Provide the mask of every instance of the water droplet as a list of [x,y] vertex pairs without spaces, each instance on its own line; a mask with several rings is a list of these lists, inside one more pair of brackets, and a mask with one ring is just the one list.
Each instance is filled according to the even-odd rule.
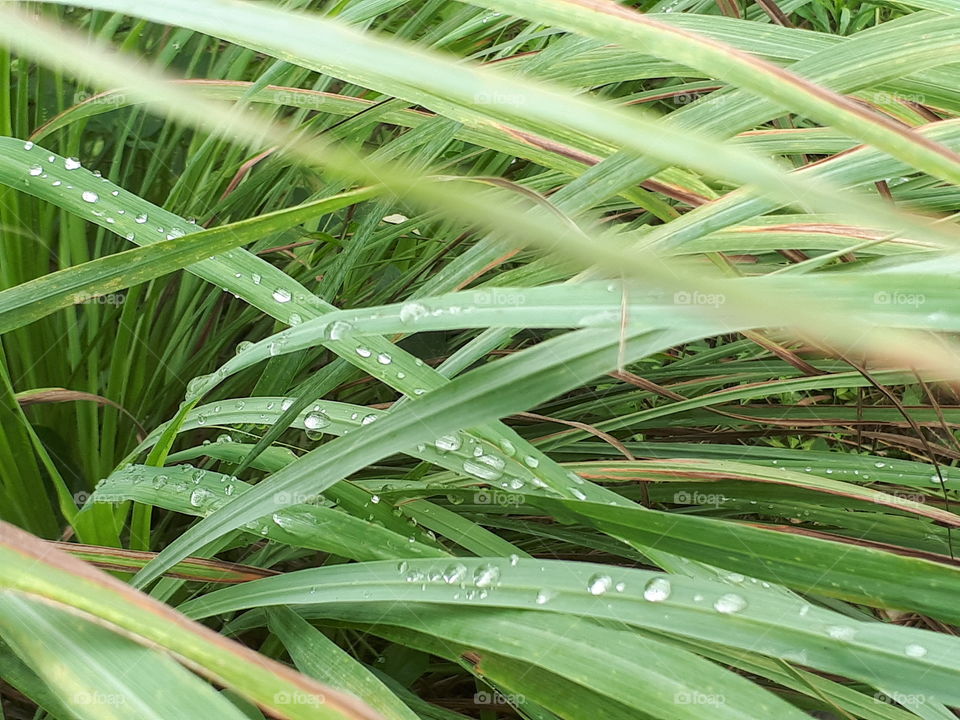
[[303,422],[305,427],[309,430],[316,430],[321,429],[330,425],[330,419],[321,411],[313,411],[306,415]]
[[99,199],[98,194],[92,191],[83,191],[81,196],[84,201],[90,203],[96,203]]
[[261,284],[262,280],[262,276],[256,273],[252,273],[251,278],[252,282],[257,285]]
[[587,589],[593,595],[601,595],[608,591],[613,585],[612,579],[608,575],[598,574],[593,576],[588,580]]
[[367,425],[374,422],[378,419],[378,415],[374,414],[368,414],[362,418],[361,423],[363,425]]
[[292,296],[290,292],[281,288],[279,288],[273,291],[272,296],[275,301],[279,303],[285,303],[290,301]]
[[236,354],[239,355],[245,352],[251,348],[254,344],[253,342],[244,340],[237,344],[236,349]]
[[41,175],[43,171],[42,167],[38,165],[35,165],[30,167],[28,171],[31,176],[37,176]]
[[853,638],[855,634],[855,630],[853,628],[844,626],[831,626],[827,628],[827,634],[832,638],[842,640],[849,640]]
[[444,571],[442,576],[444,581],[449,584],[456,584],[464,581],[467,575],[468,569],[462,564],[456,563],[447,567]]
[[487,563],[480,566],[474,571],[474,584],[481,588],[495,586],[500,577],[500,569],[495,565]]
[[190,505],[194,507],[200,507],[209,501],[213,497],[213,493],[204,488],[197,488],[190,494]]
[[927,649],[921,645],[915,644],[908,644],[905,649],[905,653],[908,657],[915,658],[921,658],[927,655]]
[[428,310],[422,304],[415,302],[410,302],[402,305],[399,312],[399,318],[402,323],[414,322],[428,315]]
[[28,151],[32,149],[34,147],[34,143],[30,141],[28,141],[24,143],[23,148]]
[[391,364],[392,360],[391,356],[385,353],[381,353],[377,355],[377,360],[379,364],[386,365]]
[[504,465],[504,461],[496,456],[482,454],[474,459],[464,461],[463,466],[465,472],[481,479],[488,480],[497,480],[502,474]]
[[189,396],[194,396],[200,394],[202,388],[211,377],[208,375],[203,375],[192,378],[187,384],[186,389],[186,394]]
[[747,605],[746,600],[739,595],[730,593],[720,596],[714,603],[714,609],[719,612],[726,614],[733,614],[742,611]]
[[143,213],[136,216],[135,221],[136,223],[140,224],[144,224],[148,221],[148,217],[147,214]]
[[366,347],[358,346],[356,350],[357,355],[364,358],[368,358],[372,356],[372,351]]
[[555,597],[555,593],[553,591],[546,589],[541,589],[537,594],[535,602],[540,605],[545,604]]
[[292,313],[289,318],[289,324],[292,326],[296,326],[302,323],[302,317],[297,313]]
[[380,500],[380,496],[375,494],[371,496],[371,503],[375,504],[379,504]]
[[646,585],[644,589],[643,595],[645,599],[651,602],[659,602],[667,600],[670,596],[672,588],[669,579],[658,577],[649,581]]
[[444,435],[437,439],[434,443],[437,449],[442,452],[450,452],[458,450],[461,446],[461,441],[459,435]]
[[539,466],[539,460],[535,457],[529,456],[524,457],[524,462],[527,466],[531,468],[535,468]]
[[350,323],[343,321],[334,321],[329,327],[328,335],[331,340],[340,340],[352,331],[353,327]]

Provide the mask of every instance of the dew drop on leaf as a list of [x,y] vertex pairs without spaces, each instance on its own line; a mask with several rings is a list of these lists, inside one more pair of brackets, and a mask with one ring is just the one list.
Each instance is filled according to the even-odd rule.
[[480,566],[474,571],[474,584],[478,587],[482,588],[495,586],[499,580],[500,576],[500,569],[495,565],[487,563]]
[[537,594],[535,601],[537,605],[543,605],[547,603],[555,597],[555,593],[551,591],[546,589],[541,589]]
[[349,334],[353,329],[351,324],[344,321],[334,321],[329,327],[328,333],[330,340],[339,340]]
[[741,611],[748,605],[744,598],[736,594],[730,593],[720,596],[714,603],[714,609],[719,612],[725,614],[733,614]]
[[304,417],[304,426],[309,430],[316,430],[321,429],[330,425],[330,420],[322,411],[312,411]]
[[437,439],[434,443],[437,449],[442,452],[450,452],[458,450],[461,446],[461,441],[459,435],[444,435]]
[[827,629],[827,634],[832,638],[842,640],[849,640],[853,638],[855,634],[855,630],[851,627],[845,626],[829,626]]
[[613,583],[610,576],[603,574],[598,574],[592,576],[588,581],[587,588],[591,595],[601,595],[607,592],[612,587]]
[[464,471],[473,476],[486,480],[495,480],[501,477],[504,465],[503,460],[493,455],[481,455],[476,458],[464,461],[463,466]]
[[672,589],[670,581],[666,578],[658,577],[650,580],[646,585],[644,589],[643,595],[645,599],[651,602],[661,602],[667,600],[670,596]]
[[415,302],[410,302],[402,305],[399,312],[399,318],[402,323],[414,322],[428,315],[428,310],[422,304]]
[[464,581],[467,575],[467,567],[460,563],[456,563],[447,567],[444,571],[442,576],[444,581],[449,584],[456,584]]
[[211,499],[213,495],[210,491],[204,488],[195,488],[190,496],[190,505],[194,507],[201,507]]

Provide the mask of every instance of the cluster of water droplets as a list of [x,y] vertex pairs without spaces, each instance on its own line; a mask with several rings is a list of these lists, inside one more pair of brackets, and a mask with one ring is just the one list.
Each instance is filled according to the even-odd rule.
[[147,485],[155,491],[168,491],[179,497],[186,499],[190,507],[200,516],[208,515],[221,506],[233,495],[238,481],[236,477],[215,473],[209,473],[212,478],[217,478],[219,482],[204,481],[209,475],[206,470],[188,465],[179,465],[159,470],[140,465],[127,465],[115,477],[117,481],[126,481],[132,486]]

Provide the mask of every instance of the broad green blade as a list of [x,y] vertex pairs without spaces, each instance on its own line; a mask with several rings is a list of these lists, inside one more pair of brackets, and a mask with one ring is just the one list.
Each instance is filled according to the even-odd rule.
[[228,720],[242,720],[245,716],[223,696],[167,656],[139,644],[88,620],[49,606],[35,598],[15,592],[2,592],[0,596],[0,634],[25,662],[44,678],[57,695],[67,700],[73,713],[85,720],[104,719],[131,720],[138,719],[163,720],[169,718],[205,714]]

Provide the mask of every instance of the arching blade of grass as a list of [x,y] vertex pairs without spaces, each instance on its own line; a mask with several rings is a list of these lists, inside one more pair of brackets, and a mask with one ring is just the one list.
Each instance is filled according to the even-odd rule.
[[[608,464],[598,463],[586,463],[571,467],[583,477],[592,480],[602,478],[613,481],[676,479],[731,480],[789,485],[853,499],[926,517],[942,525],[957,526],[960,521],[960,517],[953,513],[899,496],[826,477],[816,476],[806,472],[790,471],[783,467],[766,470],[745,462],[711,461],[688,459],[671,459],[666,461],[618,462]],[[930,487],[930,474],[926,478],[926,487]],[[869,466],[872,471],[876,469],[874,460]],[[831,475],[835,470],[828,468]],[[881,479],[874,475],[874,480]]]
[[864,109],[851,100],[828,91],[776,66],[675,28],[608,0],[531,0],[483,0],[477,4],[545,23],[563,26],[606,42],[621,44],[641,52],[664,56],[688,66],[693,67],[786,105],[795,112],[811,116],[852,136],[883,149],[913,166],[949,182],[960,182],[960,156],[936,144],[925,141],[887,118]]
[[[217,560],[208,560],[200,558],[190,558],[172,568],[168,576],[180,579],[201,582],[226,583],[246,582],[271,575],[274,571]],[[117,572],[135,572],[146,564],[152,557],[153,553],[128,550],[118,548],[100,547],[67,542],[50,543],[59,549],[102,569]]]
[[[662,291],[612,283],[546,286],[537,288],[496,288],[477,290],[385,306],[338,311],[282,331],[248,347],[190,388],[190,398],[199,397],[233,374],[271,357],[299,351],[340,338],[487,327],[600,328],[658,328],[681,319],[705,335],[775,325],[778,308],[726,309],[727,300],[734,297],[747,298],[751,289],[763,286],[767,297],[781,297],[786,302],[812,299],[817,289],[829,288],[836,307],[851,308],[878,325],[935,330],[960,330],[960,312],[956,309],[951,277],[947,272],[939,277],[898,268],[888,273],[859,273],[854,283],[851,276],[784,276],[753,279],[702,281],[696,289],[668,296]],[[923,297],[923,302],[897,303],[887,299],[900,296]],[[937,266],[949,272],[957,261],[940,259]],[[857,383],[867,383],[856,373],[849,374]],[[373,352],[361,344],[357,353]],[[796,382],[824,382],[811,378]]]
[[[393,607],[359,604],[336,604],[307,609],[305,615],[316,617],[328,616],[364,625],[363,629],[453,659],[465,660],[480,677],[489,676],[493,681],[566,717],[582,717],[588,698],[575,691],[590,690],[621,705],[621,714],[613,717],[636,717],[636,713],[674,720],[691,720],[702,716],[703,707],[684,699],[695,694],[723,699],[711,704],[711,716],[725,719],[756,718],[757,714],[776,713],[799,720],[806,715],[769,692],[745,683],[743,678],[695,655],[640,633],[594,622],[584,618],[527,611],[511,611],[463,606],[456,609],[417,603],[398,604]],[[521,671],[509,674],[497,672],[498,659],[510,659],[514,669],[521,663],[542,668],[564,679],[548,689]],[[434,640],[423,643],[392,628],[407,628]],[[621,671],[610,672],[615,665]]]
[[[300,571],[219,590],[185,604],[180,609],[191,617],[205,617],[253,607],[303,605],[309,609],[327,604],[361,604],[368,587],[381,589],[366,602],[382,603],[384,622],[390,624],[389,604],[434,603],[458,608],[470,605],[524,609],[610,620],[796,661],[811,667],[908,692],[930,694],[949,704],[958,701],[946,677],[960,674],[960,664],[947,665],[947,658],[956,657],[955,639],[929,632],[854,620],[796,599],[773,593],[741,579],[740,586],[629,569],[534,559],[460,558],[454,561],[411,561],[403,563],[377,563]],[[931,668],[922,678],[904,675],[919,662]],[[825,638],[843,636],[843,644],[825,644]],[[890,568],[890,577],[907,577],[900,569]]]
[[[362,553],[357,559],[378,559],[397,540],[402,538],[407,547],[398,553],[404,556],[442,555],[433,539],[414,524],[399,515],[386,503],[380,504],[370,491],[348,482],[341,482],[331,487],[323,494],[342,510],[363,522],[352,527],[348,523],[337,532],[325,533],[322,543],[336,542],[343,557],[353,557],[355,553]],[[172,463],[204,456],[237,465],[246,457],[251,447],[247,444],[220,442],[184,450],[167,459]],[[184,500],[184,488],[176,483],[171,487],[159,482],[159,492],[139,492],[142,502],[153,504],[172,503],[171,508],[179,512],[194,513],[199,510]],[[119,471],[106,478],[103,485],[104,494],[121,495],[131,491],[127,485],[138,473],[163,474],[159,469],[141,467],[131,472]],[[243,415],[242,423],[255,420],[272,424],[281,416],[276,410],[281,399],[251,398],[243,402],[258,410],[256,415]],[[275,452],[282,449],[274,447],[259,455],[251,466],[270,473],[278,471],[297,459],[292,453]],[[226,484],[237,481],[234,476],[211,474],[211,479],[216,478],[217,484],[209,483],[215,495],[220,492],[227,494]],[[333,524],[345,522],[337,514],[323,518]],[[391,530],[394,535],[379,533],[383,529]],[[245,489],[247,485],[240,480],[240,487]],[[280,535],[289,540],[293,535]],[[315,508],[308,508],[309,513],[315,512]],[[364,542],[354,542],[362,537]]]
[[[348,474],[390,454],[468,426],[522,410],[615,367],[619,359],[639,357],[688,337],[685,331],[642,333],[621,338],[608,332],[586,330],[561,336],[531,349],[466,374],[356,432],[338,438],[304,456],[186,532],[137,575],[134,582],[141,586],[199,547],[232,529],[290,504],[288,493],[319,493]],[[500,477],[502,463],[491,461],[494,471],[490,473],[480,467],[479,472]],[[569,493],[569,477],[556,490]],[[536,385],[529,381],[537,376]]]
[[872,548],[832,542],[818,538],[787,534],[748,525],[686,515],[661,513],[637,506],[617,508],[531,496],[530,501],[554,514],[568,510],[576,512],[579,520],[610,534],[645,545],[653,544],[667,552],[700,560],[734,572],[743,573],[804,592],[814,592],[876,607],[907,608],[952,621],[959,616],[940,595],[954,592],[947,589],[960,581],[960,572],[954,566],[898,555]]
[[189,662],[192,667],[283,717],[302,720],[322,718],[334,720],[367,718],[375,720],[378,716],[355,700],[297,674],[195,623],[190,622],[168,607],[141,594],[103,573],[42,543],[25,532],[4,523],[0,525],[0,588],[38,598],[66,609],[81,612],[99,624],[121,630],[125,635],[142,643],[162,648]]
[[[703,235],[755,217],[775,209],[774,205],[748,191],[740,190],[730,193],[726,196],[693,211],[661,228],[654,228],[642,241],[645,245],[674,250]],[[910,166],[896,161],[869,147],[861,147],[839,156],[834,157],[799,170],[797,174],[826,179],[839,184],[858,184],[911,171]],[[955,120],[931,125],[917,131],[954,148],[960,141],[960,124]]]
[[[853,688],[781,660],[769,659],[753,653],[737,651],[726,647],[708,646],[703,641],[689,641],[670,636],[670,641],[681,646],[695,651],[714,661],[736,666],[742,671],[766,678],[793,691],[825,702],[830,706],[829,711],[846,712],[866,720],[916,720],[916,715],[890,702],[893,697],[906,699],[909,695],[891,690],[889,694],[873,692],[867,687]],[[931,698],[925,698],[926,707],[936,707],[936,702]]]
[[284,645],[298,669],[305,674],[358,697],[377,710],[387,720],[417,720],[418,716],[408,707],[372,673],[334,643],[291,610],[284,608],[275,608],[270,611],[268,625]]
[[[159,22],[184,25],[263,51],[272,52],[308,67],[428,107],[467,125],[501,120],[533,133],[547,133],[562,141],[574,141],[580,134],[604,139],[633,152],[660,158],[666,163],[682,165],[751,185],[785,204],[802,203],[842,213],[857,213],[898,230],[908,227],[921,233],[940,234],[938,230],[877,203],[846,194],[839,200],[836,190],[820,183],[796,185],[793,178],[766,161],[688,130],[680,132],[635,113],[626,113],[601,103],[565,97],[533,84],[485,69],[469,68],[386,39],[364,36],[334,22],[317,17],[298,16],[295,25],[289,25],[290,15],[263,6],[205,3],[202,7],[182,0],[157,5],[133,0],[90,0],[86,6],[133,13]],[[858,110],[855,126],[894,155],[903,154],[896,148],[909,147],[918,158],[930,158],[938,171],[952,169],[960,178],[960,162],[955,168],[952,154],[926,141],[877,122],[870,124]],[[383,166],[374,168],[368,159],[361,168],[328,149],[326,157],[300,150],[323,164],[336,163],[340,172],[366,171],[362,182],[382,182],[391,189],[404,188],[414,198],[422,191]],[[10,16],[7,42],[19,44],[35,56],[45,56],[41,29]],[[173,106],[173,98],[191,96],[151,83],[150,91],[169,111],[197,122],[210,122],[196,111],[207,104],[194,100],[191,111]],[[512,94],[524,99],[520,102],[484,104],[479,112],[476,97],[491,93]],[[797,90],[812,106],[835,108],[835,101],[819,99],[807,89]],[[112,84],[125,84],[117,73],[98,63],[104,75],[110,73]],[[237,129],[238,117],[217,113]],[[493,216],[474,212],[476,220],[488,223]],[[458,205],[466,209],[470,199],[458,194]],[[441,190],[431,189],[428,193],[441,202]],[[837,112],[843,117],[854,111],[846,106]],[[146,98],[146,84],[136,94]],[[248,118],[238,127],[252,127]],[[530,230],[537,235],[543,231],[533,226]],[[263,128],[249,135],[262,136]],[[98,70],[90,63],[88,74]],[[951,232],[942,235],[956,241]],[[759,73],[752,66],[748,75]]]
[[[295,502],[289,506],[247,524],[244,529],[255,536],[361,561],[403,557],[410,558],[445,557],[448,553],[432,544],[412,527],[392,519],[392,512],[385,504],[380,513],[370,494],[360,490],[372,519],[358,518],[334,508],[306,503],[310,496],[306,493],[290,495]],[[172,468],[133,466],[111,474],[90,498],[92,503],[119,502],[130,500],[182,513],[203,517],[223,508],[233,499],[239,498],[252,489],[250,485],[230,476],[182,465]]]
[[162,720],[176,716],[185,717],[203,712],[227,720],[243,720],[246,716],[213,688],[168,657],[111,631],[20,593],[4,592],[0,594],[0,635],[33,669],[39,673],[59,696],[69,698],[72,712],[85,720],[100,720],[104,718]]

